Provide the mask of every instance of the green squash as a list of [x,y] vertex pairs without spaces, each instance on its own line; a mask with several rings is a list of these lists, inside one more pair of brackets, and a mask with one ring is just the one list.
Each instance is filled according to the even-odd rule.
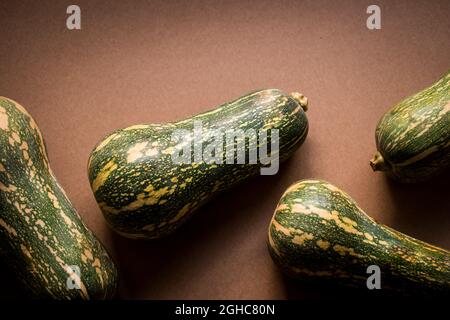
[[306,180],[294,184],[286,190],[278,204],[269,227],[268,245],[270,254],[275,263],[289,276],[299,279],[325,282],[364,288],[368,277],[367,268],[373,264],[381,269],[381,289],[393,292],[436,294],[450,294],[450,252],[415,239],[374,221],[345,193],[336,187],[324,181]]
[[[202,205],[218,193],[260,173],[262,162],[250,163],[249,152],[258,142],[260,152],[264,146],[268,149],[273,140],[271,133],[278,129],[279,148],[270,152],[271,156],[277,156],[281,162],[290,157],[303,142],[308,132],[308,122],[305,114],[307,99],[299,93],[288,95],[275,89],[268,89],[251,93],[231,102],[223,104],[215,109],[178,122],[159,124],[138,125],[116,131],[108,136],[98,144],[91,154],[88,166],[89,179],[96,199],[107,221],[113,230],[126,237],[147,239],[163,237],[173,232],[181,225]],[[254,137],[233,140],[233,145],[226,143],[222,153],[218,153],[218,159],[224,163],[206,161],[202,158],[196,157],[195,143],[191,143],[195,134],[191,132],[200,121],[202,136],[207,136],[216,129],[224,133],[231,132],[253,130],[259,134],[264,133],[271,138],[264,140]],[[187,155],[191,162],[178,163],[174,157],[177,153]],[[186,130],[183,138],[190,137],[187,141],[174,139],[174,135],[181,130]],[[199,146],[205,153],[212,140],[205,139]],[[245,163],[237,164],[242,150],[247,157]],[[231,161],[225,161],[227,152],[234,149],[238,151],[230,156]],[[180,146],[192,147],[184,152]],[[226,142],[225,138],[220,138],[220,143]]]
[[385,114],[378,124],[376,131],[376,142],[378,151],[370,162],[374,171],[385,171],[390,176],[402,182],[413,182],[422,181],[448,170],[450,166],[450,70],[438,81],[430,87],[402,101]]
[[55,178],[49,165],[45,144],[41,133],[34,120],[22,106],[8,98],[0,97],[0,256],[2,263],[16,275],[29,296],[35,298],[76,299],[102,299],[111,298],[115,293],[117,277],[116,269],[107,252],[83,222]]

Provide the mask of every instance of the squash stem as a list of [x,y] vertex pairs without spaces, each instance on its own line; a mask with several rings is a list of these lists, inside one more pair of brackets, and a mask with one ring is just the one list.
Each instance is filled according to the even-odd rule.
[[290,94],[293,99],[296,100],[305,112],[308,110],[308,98],[302,94],[297,92],[293,92]]
[[380,152],[377,151],[373,157],[370,161],[370,164],[374,172],[375,171],[386,171],[388,166]]

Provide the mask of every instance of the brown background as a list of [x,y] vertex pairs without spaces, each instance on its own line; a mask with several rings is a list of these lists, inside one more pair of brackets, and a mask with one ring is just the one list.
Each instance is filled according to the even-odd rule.
[[[16,100],[25,106],[36,119],[46,139],[52,167],[80,214],[113,255],[119,267],[121,279],[119,297],[126,298],[174,299],[219,298],[241,299],[292,298],[327,296],[335,294],[331,289],[309,287],[284,278],[272,263],[266,248],[266,230],[276,203],[285,189],[296,180],[312,177],[326,179],[347,191],[374,218],[406,233],[445,248],[450,249],[450,226],[449,175],[422,185],[400,186],[371,171],[368,162],[374,151],[374,130],[380,116],[395,103],[433,83],[450,67],[450,1],[375,1],[382,8],[382,30],[371,31],[366,28],[366,9],[373,1],[241,1],[75,1],[82,9],[82,31],[70,31],[65,28],[67,1],[1,1],[0,9],[0,94]],[[137,242],[117,237],[107,228],[89,187],[86,171],[87,157],[97,141],[112,130],[132,124],[172,121],[190,116],[259,88],[267,87],[303,92],[310,100],[310,133],[304,145],[275,177],[259,177],[222,195],[206,206],[176,235],[157,242]]]

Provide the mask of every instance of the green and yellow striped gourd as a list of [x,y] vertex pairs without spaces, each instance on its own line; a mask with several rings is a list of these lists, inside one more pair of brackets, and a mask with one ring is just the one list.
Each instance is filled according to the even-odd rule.
[[0,262],[17,275],[18,279],[30,297],[37,298],[72,299],[103,299],[112,298],[116,289],[117,273],[113,262],[104,248],[83,222],[55,178],[49,165],[45,144],[41,133],[34,120],[22,106],[8,98],[0,97]]
[[278,204],[269,227],[268,245],[270,254],[275,263],[288,275],[298,279],[343,284],[355,287],[365,287],[368,277],[367,270],[369,266],[376,265],[381,269],[381,289],[393,292],[428,294],[450,294],[450,252],[413,238],[374,221],[345,193],[328,182],[313,180],[305,180],[294,184],[286,190]]
[[381,118],[376,129],[376,137],[377,151],[370,163],[374,171],[383,170],[390,176],[402,182],[415,182],[424,180],[437,175],[449,169],[450,165],[450,70],[441,79],[428,88],[404,100],[395,106]]
[[[177,163],[173,161],[173,154],[178,152],[179,142],[172,139],[174,132],[181,130],[192,132],[196,122],[202,123],[202,136],[207,136],[209,132],[216,130],[231,132],[253,130],[259,133],[266,132],[269,137],[275,128],[279,133],[279,150],[273,150],[271,156],[278,156],[280,161],[287,160],[303,142],[308,132],[308,122],[305,114],[307,99],[297,92],[289,95],[275,89],[268,89],[251,93],[231,102],[223,104],[212,110],[178,122],[159,124],[138,125],[116,131],[101,141],[91,153],[88,167],[89,179],[96,199],[109,225],[117,232],[125,237],[147,239],[163,237],[175,231],[201,206],[221,191],[230,188],[251,177],[258,175],[262,166],[261,162],[255,163],[236,164],[199,161],[195,159],[195,147],[188,151],[189,159],[194,159],[192,163]],[[236,155],[243,151],[249,156],[250,141],[257,142],[252,138],[245,141],[245,137],[235,144],[237,152],[232,158],[236,162]],[[259,146],[270,147],[268,138],[266,146],[264,142]],[[225,158],[225,152],[218,157]]]

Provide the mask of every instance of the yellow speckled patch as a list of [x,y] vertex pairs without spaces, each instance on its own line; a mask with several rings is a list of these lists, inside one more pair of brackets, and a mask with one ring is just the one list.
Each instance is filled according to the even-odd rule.
[[113,171],[117,169],[117,164],[112,160],[111,160],[104,166],[92,183],[92,189],[94,193],[103,185],[109,176]]
[[0,190],[4,192],[15,192],[17,189],[18,188],[13,185],[9,185],[7,188],[3,183],[0,182]]
[[0,129],[7,131],[9,131],[8,116],[6,113],[6,110],[2,107],[0,105]]
[[17,233],[15,229],[7,224],[4,220],[0,218],[0,226],[4,228],[7,232],[14,236],[17,236]]
[[316,243],[319,248],[320,246],[320,248],[325,250],[329,248],[330,247],[330,243],[328,241],[322,240],[317,240]]
[[373,236],[366,232],[365,234],[364,232],[364,236],[370,241],[373,241],[374,237],[373,239]]
[[276,211],[288,210],[289,209],[289,205],[285,204],[279,204],[276,209]]
[[100,203],[99,205],[103,211],[113,214],[117,214],[121,212],[133,211],[142,207],[146,205],[152,205],[157,204],[160,200],[160,198],[169,193],[169,188],[165,187],[157,190],[154,190],[152,185],[150,185],[144,190],[145,192],[137,195],[137,199],[126,205],[118,209],[108,206],[104,203]]
[[178,221],[179,220],[189,212],[191,206],[190,202],[189,204],[187,204],[178,212],[176,216],[169,221],[169,223],[173,223]]
[[295,235],[292,240],[293,243],[295,244],[302,245],[305,241],[309,240],[312,240],[314,238],[312,234],[310,233],[303,233],[299,235]]
[[275,228],[276,231],[281,232],[287,236],[291,236],[291,233],[289,229],[283,226],[279,223],[273,218],[272,220],[272,224]]
[[341,245],[336,244],[333,248],[336,252],[343,256],[344,256],[347,254],[348,254],[352,256],[360,258],[364,258],[364,255],[363,255],[356,253],[354,249],[353,248],[349,248]]
[[297,203],[292,206],[292,211],[294,212],[306,214],[315,214],[322,218],[326,220],[331,220],[335,222],[337,226],[338,226],[348,233],[362,235],[362,232],[359,231],[354,227],[358,225],[356,222],[344,216],[341,221],[340,216],[338,212],[334,210],[330,212],[324,209],[312,206],[306,206],[300,203]]

